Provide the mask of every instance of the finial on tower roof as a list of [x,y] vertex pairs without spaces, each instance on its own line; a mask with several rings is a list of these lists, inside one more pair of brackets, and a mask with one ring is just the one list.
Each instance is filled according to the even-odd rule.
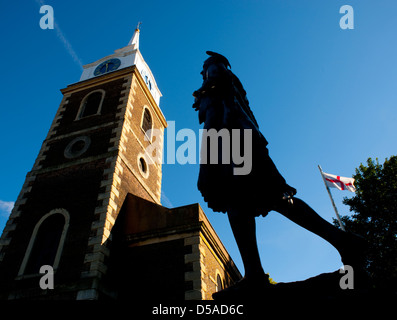
[[134,46],[134,49],[139,49],[139,37],[140,29],[139,29],[142,22],[138,22],[138,24],[136,28],[132,38],[131,39],[128,44],[130,46]]

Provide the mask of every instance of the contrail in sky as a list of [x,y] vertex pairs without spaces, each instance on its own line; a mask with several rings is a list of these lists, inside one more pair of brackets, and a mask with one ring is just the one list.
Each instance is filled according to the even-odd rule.
[[79,57],[78,57],[76,53],[73,49],[70,43],[65,37],[59,26],[55,21],[54,23],[54,27],[56,31],[57,35],[57,36],[61,41],[69,54],[70,54],[73,59],[79,66],[82,71],[83,69],[83,64]]
[[[56,21],[54,21],[54,29],[56,30],[56,34],[58,38],[62,43],[64,47],[72,58],[75,63],[78,64],[81,70],[83,69],[83,64],[81,60],[76,53],[72,47],[72,46],[68,40],[67,40]],[[41,0],[35,0],[37,4],[41,6],[45,5],[45,3]]]

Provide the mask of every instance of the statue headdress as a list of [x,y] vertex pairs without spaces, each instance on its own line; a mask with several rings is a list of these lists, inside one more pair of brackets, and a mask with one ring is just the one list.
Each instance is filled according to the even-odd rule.
[[206,52],[210,57],[203,63],[206,64],[215,63],[219,62],[223,64],[227,67],[231,68],[231,66],[227,58],[220,54],[212,51],[206,51]]

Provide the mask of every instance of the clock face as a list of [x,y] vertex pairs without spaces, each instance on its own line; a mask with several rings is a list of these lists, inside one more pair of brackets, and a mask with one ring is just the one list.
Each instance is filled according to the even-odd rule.
[[94,72],[95,77],[96,76],[109,72],[113,71],[118,69],[121,63],[122,62],[118,59],[110,59],[103,62],[97,66]]
[[144,80],[150,91],[152,91],[152,83],[150,78],[148,74],[145,70],[141,70],[143,71],[141,73]]

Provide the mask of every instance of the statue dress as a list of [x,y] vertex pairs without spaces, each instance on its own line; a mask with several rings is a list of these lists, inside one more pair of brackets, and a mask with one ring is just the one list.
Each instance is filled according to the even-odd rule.
[[[255,216],[266,216],[268,212],[274,209],[281,200],[290,199],[296,193],[295,189],[289,186],[279,172],[271,159],[267,148],[268,142],[259,130],[258,124],[250,108],[246,93],[240,81],[229,68],[230,64],[223,55],[207,51],[210,56],[204,63],[202,74],[204,79],[202,87],[193,93],[196,100],[193,106],[199,113],[199,123],[204,123],[204,127],[209,134],[203,137],[201,150],[200,169],[198,180],[198,188],[210,208],[217,212],[227,212],[234,209]],[[236,154],[243,155],[244,162],[240,163],[242,159],[235,156]],[[249,167],[241,170],[245,164]],[[243,174],[238,174],[238,167]],[[213,148],[215,142],[219,142]]]

